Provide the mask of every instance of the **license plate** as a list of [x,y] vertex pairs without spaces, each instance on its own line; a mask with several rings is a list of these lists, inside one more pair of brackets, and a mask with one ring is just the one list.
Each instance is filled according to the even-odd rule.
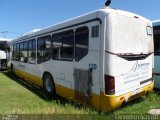
[[132,92],[132,96],[133,96],[140,93],[142,90],[140,89],[136,89],[136,90]]
[[139,97],[140,94],[138,94],[140,93],[136,94],[132,96],[131,95],[131,100],[133,100]]

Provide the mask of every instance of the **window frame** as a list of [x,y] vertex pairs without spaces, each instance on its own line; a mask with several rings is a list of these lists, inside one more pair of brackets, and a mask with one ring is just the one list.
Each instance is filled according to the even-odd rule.
[[[16,43],[15,43],[13,44],[12,45],[12,55],[11,60],[16,61],[16,53],[15,55],[16,51],[17,47],[16,49]],[[14,55],[14,59],[13,57]]]
[[[35,38],[27,40],[27,63],[30,64],[37,64],[37,59],[36,46],[36,39]],[[29,55],[29,51],[35,51],[35,63],[29,62],[29,58],[31,58]],[[32,47],[30,49],[29,45],[29,42],[32,41]],[[35,48],[33,48],[33,41],[35,41]]]
[[[24,61],[22,61],[20,60],[20,62],[22,62],[22,63],[28,63],[28,41],[23,41],[19,43],[20,44],[20,52],[24,53],[23,52],[27,52],[27,56],[26,57],[23,56],[23,58],[26,58],[26,59],[24,59]],[[23,44],[23,47],[21,48],[21,46]],[[25,42],[27,45],[25,46]],[[26,48],[25,48],[26,47]],[[24,55],[24,54],[23,55]]]
[[7,49],[6,45],[7,47],[7,41],[0,41],[0,50],[2,51],[6,51],[6,47]]
[[[89,46],[90,34],[90,30],[88,26],[80,26],[82,27],[77,27],[75,31],[75,41],[74,42],[75,46],[74,50],[75,54],[74,58],[75,56],[75,61],[77,62],[81,61],[84,57],[88,55],[89,50]],[[87,28],[88,34],[87,38],[88,36],[87,44],[87,51],[85,55],[79,59],[76,59],[76,32],[78,29],[82,29],[83,28]]]
[[[42,63],[52,60],[52,36],[50,34],[47,34],[47,35],[41,36],[37,38],[37,52],[36,53],[37,53],[37,64],[42,64]],[[50,58],[47,60],[45,61],[38,62],[39,56],[38,56],[38,50],[39,50],[39,41],[43,41],[43,42],[46,42],[46,40],[45,39],[48,37],[50,39],[50,53],[51,55],[50,55]],[[42,51],[46,51],[46,47],[45,50]],[[44,56],[43,56],[44,57]],[[44,58],[43,59],[44,59]]]
[[[74,48],[75,44],[75,33],[74,29],[70,29],[66,30],[58,32],[52,34],[52,60],[63,61],[73,61],[74,60],[75,52],[75,46]],[[72,33],[71,32],[73,33],[73,39],[72,43],[73,41],[72,46],[72,53],[73,51],[72,58],[70,59],[63,58],[59,57],[61,56],[60,52],[57,58],[55,58],[57,59],[53,58],[53,53],[54,47],[53,42],[54,44],[53,37],[56,35],[67,33],[68,32]],[[61,47],[59,49],[63,50],[63,48],[66,48],[62,46],[64,45],[63,42],[64,44],[63,40],[64,41],[62,37],[61,42]]]
[[[15,43],[16,47],[16,51],[15,49],[16,53],[16,57],[15,61],[20,61],[20,43]],[[18,56],[18,57],[17,58],[17,56]]]

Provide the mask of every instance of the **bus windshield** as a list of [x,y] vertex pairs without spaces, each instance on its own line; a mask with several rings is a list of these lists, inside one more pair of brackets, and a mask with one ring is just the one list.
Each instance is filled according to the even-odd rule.
[[6,47],[6,41],[0,41],[0,50],[5,51]]
[[[113,47],[111,52],[118,54],[125,55],[131,55],[135,54],[137,55],[141,54],[141,55],[153,53],[154,50],[153,47],[152,31],[151,24],[150,22],[146,22],[142,20],[137,20],[140,18],[133,18],[120,15],[114,15],[116,16],[112,18],[112,23],[113,27],[112,32],[112,47]],[[150,28],[150,30],[147,29]]]

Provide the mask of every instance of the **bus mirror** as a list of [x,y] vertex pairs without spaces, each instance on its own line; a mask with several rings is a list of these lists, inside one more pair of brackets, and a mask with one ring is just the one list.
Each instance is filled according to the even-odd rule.
[[24,58],[22,56],[20,59],[21,62],[24,62]]
[[26,57],[24,57],[24,63],[27,63],[28,62],[28,58]]

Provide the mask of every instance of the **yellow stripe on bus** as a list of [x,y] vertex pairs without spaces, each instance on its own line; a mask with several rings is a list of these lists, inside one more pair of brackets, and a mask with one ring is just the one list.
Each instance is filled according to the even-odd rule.
[[43,85],[43,80],[39,77],[26,72],[16,69],[15,72],[15,74],[27,81],[27,82],[32,83],[40,87],[44,86]]
[[[151,92],[153,90],[154,82],[154,80],[152,83],[146,86],[141,89],[142,91],[136,96],[133,95],[133,92],[129,92],[129,93],[118,96],[118,97],[114,95],[106,95],[105,92],[100,92],[100,95],[99,95],[92,93],[91,96],[91,104],[89,104],[89,106],[96,109],[96,110],[103,111],[110,111],[114,109],[119,108],[124,102],[127,99],[126,103],[127,102],[128,102],[139,97],[143,96],[147,94],[147,92]],[[55,84],[56,92],[59,95],[69,100],[85,104],[84,102],[77,99],[76,98],[76,91],[70,88],[67,88],[61,85],[59,85]],[[36,76],[20,70],[18,70],[16,68],[15,72],[16,74],[26,80],[27,82],[32,83],[41,87],[42,87],[43,80],[40,78]]]

